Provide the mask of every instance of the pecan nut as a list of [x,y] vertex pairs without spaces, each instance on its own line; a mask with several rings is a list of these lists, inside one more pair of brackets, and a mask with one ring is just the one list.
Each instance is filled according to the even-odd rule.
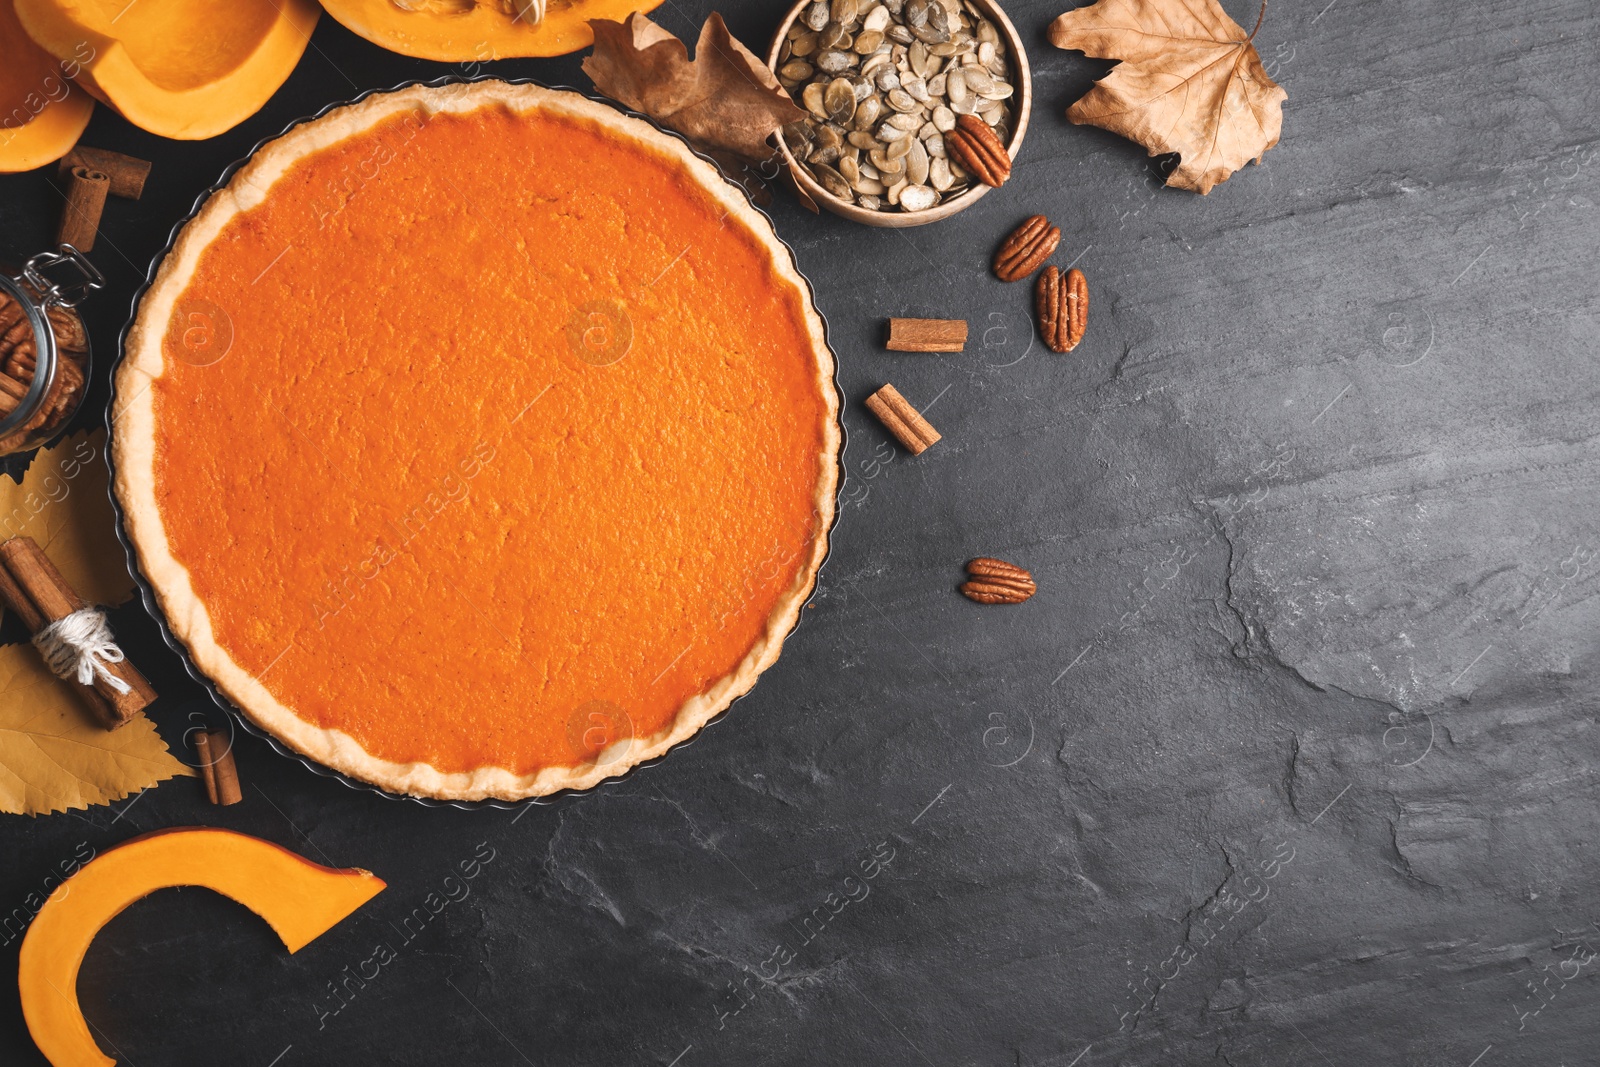
[[1059,227],[1052,227],[1044,215],[1034,215],[1026,220],[1005,239],[995,257],[992,270],[1002,282],[1013,282],[1025,278],[1035,270],[1053,253],[1060,243],[1061,233]]
[[947,150],[962,167],[983,183],[992,187],[1000,187],[1011,174],[1012,163],[1004,145],[986,122],[975,115],[962,115],[957,118],[956,127],[944,134],[944,143]]
[[1036,290],[1036,308],[1040,332],[1046,344],[1053,352],[1064,353],[1072,351],[1084,337],[1089,300],[1085,275],[1077,269],[1071,269],[1064,275],[1052,264],[1039,277]]
[[1023,568],[996,558],[980,557],[968,562],[966,568],[970,578],[960,586],[960,591],[970,599],[984,604],[1014,604],[1024,602],[1036,592],[1036,585],[1030,573]]

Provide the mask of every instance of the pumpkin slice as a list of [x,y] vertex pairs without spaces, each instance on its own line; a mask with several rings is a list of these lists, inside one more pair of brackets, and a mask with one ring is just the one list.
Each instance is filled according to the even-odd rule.
[[170,138],[194,140],[220,135],[256,113],[286,80],[305,49],[321,10],[315,0],[161,0],[157,3],[116,0],[15,0],[16,13],[29,37],[62,62],[79,56],[83,66],[80,83],[140,128]]
[[323,5],[334,18],[354,32],[379,46],[411,57],[459,63],[479,62],[505,58],[564,55],[590,46],[594,39],[588,19],[624,20],[633,11],[649,12],[663,0],[323,0]]
[[34,169],[59,159],[74,146],[92,115],[94,100],[71,79],[80,71],[77,58],[60,61],[33,42],[25,32],[11,4],[0,0],[0,81],[0,172],[16,172]]
[[134,838],[99,855],[55,889],[30,925],[20,951],[19,983],[24,1017],[37,1046],[54,1067],[114,1067],[116,1061],[104,1054],[95,1043],[78,1004],[76,985],[82,958],[100,929],[129,905],[160,888],[202,885],[248,906],[270,924],[292,954],[349,915],[384,888],[385,882],[363,869],[336,870],[318,865],[267,841],[221,829],[194,827],[163,830]]

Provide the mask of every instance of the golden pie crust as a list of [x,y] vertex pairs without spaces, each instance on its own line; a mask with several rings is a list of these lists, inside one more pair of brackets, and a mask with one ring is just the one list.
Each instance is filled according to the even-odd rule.
[[[141,301],[117,371],[112,450],[126,533],[169,626],[199,669],[254,722],[309,759],[396,793],[445,799],[518,799],[593,786],[690,738],[774,663],[814,586],[834,519],[840,442],[833,358],[807,285],[763,214],[679,140],[576,93],[484,80],[375,95],[297,127],[261,148],[183,229]],[[483,271],[552,312],[511,319],[505,294],[437,287],[423,296],[450,309],[434,318],[377,285],[367,299],[334,264],[364,261],[388,283],[405,266],[425,290],[436,273],[449,232],[528,258],[523,282],[498,258]],[[626,360],[581,359],[585,322],[611,305],[558,289],[592,254],[602,289],[613,265],[639,294]],[[413,504],[405,479],[432,469],[435,426],[461,426],[462,451],[443,469],[468,489],[441,497],[440,516],[401,543],[407,522],[380,513]],[[435,373],[409,332],[352,346],[342,330],[382,331],[389,322],[425,329],[451,359],[437,419],[404,388]],[[579,171],[599,156],[632,161],[613,192],[564,182],[562,151]],[[214,316],[226,317],[229,349],[217,363],[174,356],[196,336],[213,344]],[[539,236],[516,237],[519,210],[560,236],[567,260],[551,258]],[[545,425],[549,415],[611,421],[612,433],[588,435]],[[329,184],[343,190],[312,229],[294,219]],[[504,153],[521,137],[537,183],[524,189]],[[436,208],[407,198],[434,181],[463,192]],[[606,481],[563,496],[552,485],[585,485],[586,463],[605,466]],[[386,393],[339,401],[339,375]],[[512,363],[496,338],[509,331],[524,338],[527,355]],[[330,293],[343,292],[338,329],[319,325]],[[341,572],[322,602],[300,587]],[[329,521],[348,492],[351,527]],[[528,379],[523,394],[502,396],[497,383]],[[319,349],[297,365],[283,347]],[[306,472],[324,460],[330,473],[312,485]],[[367,548],[393,541],[380,568]],[[357,583],[342,558],[373,569]],[[507,195],[487,199],[480,190],[498,181]],[[670,258],[681,232],[698,236]],[[552,383],[528,402],[544,370]],[[610,500],[627,511],[594,516]]]

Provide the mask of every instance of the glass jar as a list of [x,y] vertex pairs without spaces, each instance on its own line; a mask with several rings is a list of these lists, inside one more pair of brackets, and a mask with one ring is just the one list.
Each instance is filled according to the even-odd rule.
[[87,390],[90,367],[90,347],[84,322],[75,308],[86,296],[104,286],[104,277],[76,248],[64,243],[56,250],[31,257],[19,273],[0,266],[0,457],[41,446],[63,428],[80,407]]

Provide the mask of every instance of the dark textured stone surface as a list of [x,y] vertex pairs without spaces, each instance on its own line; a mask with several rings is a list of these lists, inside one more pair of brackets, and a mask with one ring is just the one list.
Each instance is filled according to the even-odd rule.
[[[21,905],[59,858],[164,825],[217,822],[386,877],[390,890],[294,958],[242,908],[200,891],[162,893],[117,919],[92,948],[80,987],[90,1019],[132,1064],[520,1063],[1257,1064],[1535,1065],[1592,1062],[1599,1033],[1592,953],[1600,943],[1597,690],[1596,240],[1600,238],[1600,17],[1589,0],[1480,4],[1321,0],[1272,6],[1257,44],[1289,95],[1283,144],[1205,199],[1165,190],[1140,149],[1061,116],[1104,66],[1046,46],[1047,3],[1011,5],[1030,40],[1039,106],[1011,184],[955,220],[912,232],[870,231],[781,202],[774,209],[833,326],[851,411],[845,512],[814,609],[756,692],[692,745],[612,789],[519,813],[430,810],[344,789],[244,736],[237,747],[247,802],[218,812],[181,780],[113,809],[0,822],[0,912]],[[91,314],[105,355],[144,267],[198,192],[257,139],[337,98],[450,68],[382,54],[325,19],[299,72],[262,114],[216,142],[163,144],[100,112],[87,140],[157,161],[143,202],[112,204],[97,259],[115,283]],[[993,243],[1034,210],[1060,223],[1094,294],[1089,336],[1075,355],[1054,357],[1032,338],[1028,292],[986,274]],[[206,703],[135,607],[118,628],[165,696],[155,715],[170,738]],[[42,175],[0,180],[0,245],[14,255],[45,247],[60,198]],[[894,450],[858,402],[887,379],[927,412],[946,440],[916,460]],[[955,594],[962,560],[996,554],[1032,568],[1041,592],[1023,607],[982,609]],[[968,318],[975,342],[959,357],[882,352],[881,320],[892,313]],[[494,853],[463,898],[424,923],[406,920],[477,850]],[[0,998],[0,1059],[38,1063],[9,994]],[[396,955],[341,1008],[330,988],[382,944]],[[571,59],[500,64],[496,71],[586,85]],[[749,3],[727,11],[735,33],[761,43],[778,11]],[[709,9],[672,4],[657,16],[687,37]]]

